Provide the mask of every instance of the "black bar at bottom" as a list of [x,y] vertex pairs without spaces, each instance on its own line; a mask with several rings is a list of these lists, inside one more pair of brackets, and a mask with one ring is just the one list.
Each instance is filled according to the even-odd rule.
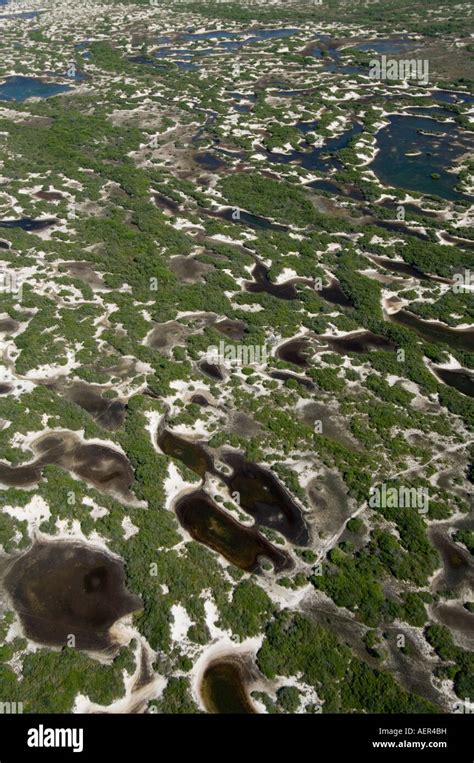
[[383,760],[388,756],[393,759],[409,754],[427,761],[449,755],[456,763],[473,762],[473,717],[469,715],[269,715],[246,716],[216,715],[119,715],[98,714],[94,715],[0,715],[0,763],[14,763],[26,761],[88,761],[121,760],[128,755],[160,758],[177,754],[182,759],[183,753],[226,757],[236,753],[240,756],[264,754],[267,759],[273,751],[283,754],[291,753],[293,758],[311,755],[311,762],[333,754],[336,761],[342,755],[361,755]]

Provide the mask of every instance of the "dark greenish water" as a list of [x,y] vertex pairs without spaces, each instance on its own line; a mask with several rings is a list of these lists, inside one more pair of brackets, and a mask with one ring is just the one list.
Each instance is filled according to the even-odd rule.
[[46,434],[40,437],[33,443],[36,459],[24,465],[13,466],[8,462],[0,461],[0,483],[13,487],[28,487],[38,482],[45,467],[53,464],[73,473],[79,478],[91,483],[100,491],[118,493],[126,500],[133,500],[131,489],[134,479],[134,472],[126,456],[114,448],[81,440],[75,433],[64,430]]
[[294,364],[302,368],[306,368],[310,367],[310,360],[313,352],[307,338],[304,337],[300,339],[293,339],[286,342],[279,347],[276,354],[279,359],[285,362]]
[[213,473],[214,469],[213,461],[211,457],[202,445],[185,439],[178,436],[166,429],[164,429],[158,436],[158,444],[163,453],[171,457],[178,459],[199,476],[203,478],[206,472]]
[[371,259],[384,268],[395,273],[404,275],[424,281],[430,280],[429,276],[425,274],[420,270],[409,264],[401,260],[397,260],[386,257],[372,255]]
[[219,507],[202,489],[184,496],[177,502],[176,511],[179,522],[195,540],[213,549],[237,567],[248,572],[261,572],[260,561],[264,558],[268,559],[273,565],[275,570],[279,572],[292,566],[292,562],[289,556],[271,543],[255,528],[242,525],[226,512]]
[[206,708],[210,713],[225,714],[252,714],[256,712],[247,693],[245,686],[242,666],[235,660],[225,658],[210,665],[205,671],[201,685],[201,694]]
[[396,313],[390,316],[390,320],[400,324],[413,330],[427,342],[438,342],[456,348],[471,352],[474,350],[474,329],[458,330],[439,323],[434,323],[420,319],[416,315],[406,310],[402,309]]
[[462,585],[474,581],[474,564],[469,553],[455,542],[442,527],[440,528],[432,527],[429,532],[429,538],[440,554],[444,567],[444,572],[442,577],[437,583],[437,590],[449,590],[454,591]]
[[305,377],[296,375],[289,372],[281,371],[275,371],[270,373],[270,377],[274,379],[286,382],[287,381],[293,381],[307,389],[312,390],[316,388],[313,382]]
[[352,307],[352,303],[342,289],[339,283],[336,279],[333,279],[329,285],[317,291],[317,294],[332,304],[344,307]]
[[221,381],[224,379],[224,375],[220,367],[216,365],[203,360],[199,365],[200,370],[207,376],[216,381]]
[[125,615],[142,609],[141,599],[127,591],[124,565],[121,561],[93,547],[73,542],[52,542],[48,543],[35,543],[28,552],[17,557],[11,565],[5,578],[5,587],[12,599],[14,608],[18,611],[25,632],[28,637],[39,643],[62,647],[67,645],[70,634],[74,634],[76,648],[90,650],[107,650],[115,646],[109,630],[116,621]]
[[[238,493],[237,502],[242,510],[254,518],[255,523],[278,531],[291,542],[297,545],[308,545],[309,532],[300,508],[272,472],[254,463],[246,461],[240,454],[232,452],[224,454],[223,460],[233,470],[229,476],[216,469],[211,455],[201,443],[192,442],[178,436],[164,428],[157,436],[158,445],[165,454],[178,459],[203,479],[207,473],[217,475],[227,486],[231,494]],[[258,570],[260,557],[265,556],[272,562],[276,569],[282,569],[292,563],[288,555],[269,542],[255,527],[249,528],[233,519],[231,515],[224,511],[202,489],[181,497],[176,506],[177,518],[194,539],[209,546],[243,569]]]
[[100,387],[93,387],[95,386],[80,382],[73,384],[71,388],[66,391],[65,395],[66,399],[70,400],[88,412],[95,420],[99,425],[108,430],[113,431],[119,429],[124,423],[126,408],[125,404],[118,400],[102,397]]
[[228,486],[230,492],[239,494],[239,504],[242,509],[255,519],[255,523],[277,531],[293,544],[304,546],[309,542],[309,532],[302,513],[299,507],[272,472],[254,463],[246,461],[244,457],[237,453],[229,452],[223,456],[223,460],[232,468],[232,475],[220,475]]
[[268,269],[262,263],[257,262],[252,271],[253,282],[245,281],[245,287],[246,291],[252,293],[260,293],[264,292],[281,299],[288,300],[296,299],[298,295],[292,280],[281,284],[275,284],[271,282]]
[[334,337],[322,335],[316,338],[323,344],[323,348],[318,348],[317,352],[326,348],[343,355],[351,353],[364,353],[376,350],[395,351],[396,347],[393,343],[384,337],[376,335],[369,331],[361,331],[345,336]]
[[463,369],[455,370],[440,368],[435,368],[436,373],[444,383],[456,389],[463,394],[474,398],[474,375]]

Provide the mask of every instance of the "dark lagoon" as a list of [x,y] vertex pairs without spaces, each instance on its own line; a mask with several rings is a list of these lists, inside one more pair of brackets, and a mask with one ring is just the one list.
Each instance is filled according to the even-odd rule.
[[454,590],[468,581],[472,586],[474,582],[474,563],[470,553],[454,542],[449,536],[445,529],[433,527],[428,532],[429,538],[438,551],[442,559],[444,567],[444,572],[441,578],[437,584],[437,590],[441,591],[446,590]]
[[385,269],[397,274],[406,275],[423,281],[432,280],[430,277],[415,267],[401,260],[396,260],[386,257],[382,257],[374,255],[370,255],[370,259]]
[[284,382],[289,381],[293,381],[299,384],[307,389],[315,389],[315,386],[312,381],[304,376],[299,376],[296,374],[292,374],[288,371],[272,371],[270,375],[272,379],[277,379]]
[[130,490],[134,480],[134,474],[127,457],[117,450],[104,445],[83,441],[73,432],[62,431],[44,435],[32,444],[37,457],[29,464],[13,466],[5,462],[0,462],[0,483],[14,487],[25,487],[32,486],[38,482],[46,465],[54,464],[72,473],[106,493],[119,493],[123,499],[130,501],[135,498]]
[[13,334],[18,330],[20,325],[19,322],[9,317],[0,319],[0,333],[9,334]]
[[206,152],[199,152],[194,154],[194,160],[201,166],[210,171],[216,171],[222,169],[226,166],[225,162],[220,159],[210,152],[208,151]]
[[248,328],[245,322],[240,320],[234,320],[226,318],[219,321],[214,324],[214,328],[227,337],[237,341],[242,340],[248,331]]
[[309,379],[303,376],[298,376],[298,375],[283,371],[274,371],[270,373],[270,377],[273,379],[279,380],[284,382],[289,381],[293,381],[309,390],[315,389],[314,383]]
[[142,609],[141,600],[126,589],[124,565],[121,561],[91,546],[70,542],[53,541],[48,543],[37,543],[26,553],[16,558],[10,566],[4,582],[27,636],[38,643],[62,647],[68,646],[68,637],[74,635],[76,648],[95,651],[115,649],[117,645],[109,629],[119,618]]
[[201,696],[208,712],[220,714],[252,714],[257,712],[253,705],[246,689],[246,675],[248,671],[240,661],[231,657],[224,657],[212,663],[206,669],[203,676],[200,689]]
[[[202,479],[211,474],[221,479],[242,511],[254,518],[256,524],[276,530],[292,543],[299,545],[307,545],[309,541],[309,532],[302,512],[289,493],[270,470],[248,461],[238,452],[226,452],[220,456],[222,460],[231,470],[230,474],[224,473],[216,467],[213,456],[203,442],[194,442],[179,436],[163,427],[157,431],[157,442],[161,450],[170,457],[178,459]],[[274,546],[254,527],[243,526],[213,501],[202,488],[182,497],[176,505],[176,512],[181,523],[195,539],[213,548],[241,568],[257,570],[260,556],[267,556],[278,570],[292,564],[288,555]]]
[[264,292],[278,298],[286,300],[298,299],[298,293],[295,287],[296,283],[312,283],[307,279],[291,279],[285,282],[276,284],[270,280],[268,268],[262,262],[257,262],[253,268],[251,274],[254,280],[245,282],[244,287],[247,292],[254,293],[260,293]]
[[232,494],[237,492],[239,496],[238,505],[247,513],[254,518],[257,524],[276,530],[292,543],[296,545],[306,546],[309,541],[309,532],[303,515],[299,507],[272,472],[254,463],[246,461],[242,455],[230,451],[222,456],[223,461],[232,468],[232,475],[220,475]]
[[389,340],[382,336],[379,336],[369,331],[360,331],[349,335],[336,337],[320,335],[315,338],[326,346],[324,347],[317,347],[316,351],[330,350],[338,353],[342,355],[346,355],[350,353],[364,353],[376,350],[396,351],[396,345]]
[[199,367],[202,372],[211,379],[215,381],[224,381],[224,375],[220,367],[216,365],[204,360],[199,363]]
[[207,398],[203,395],[199,394],[196,394],[191,397],[191,403],[205,407],[210,405],[210,404]]
[[203,479],[207,472],[214,473],[214,464],[211,456],[202,444],[196,443],[181,437],[164,428],[162,431],[158,433],[157,442],[160,448],[167,456],[178,459],[199,476]]
[[453,387],[463,394],[474,398],[474,374],[465,369],[449,369],[437,367],[434,367],[436,375],[446,384]]
[[432,610],[434,617],[445,627],[451,631],[455,631],[459,638],[464,642],[465,646],[471,650],[474,648],[474,614],[464,609],[459,604],[439,603],[434,606]]
[[270,542],[254,527],[247,527],[239,523],[227,512],[219,507],[207,494],[203,489],[188,494],[177,501],[176,512],[179,522],[195,540],[211,548],[236,566],[248,572],[260,572],[262,559],[266,559],[273,564],[275,570],[279,572],[292,566],[292,562],[289,556]]
[[102,396],[102,391],[100,387],[96,387],[85,383],[74,383],[65,393],[65,398],[78,405],[89,413],[99,425],[108,430],[113,431],[118,429],[124,424],[126,409],[126,405],[119,400],[113,399],[108,399]]
[[279,346],[276,352],[276,356],[282,361],[296,365],[302,368],[307,368],[310,366],[310,362],[313,352],[310,344],[307,338],[304,337],[300,339],[292,339]]
[[334,278],[329,285],[317,291],[317,294],[332,304],[344,307],[352,307],[352,303],[342,289],[339,282]]
[[414,314],[402,308],[396,313],[390,315],[389,320],[404,326],[413,330],[427,342],[438,342],[452,347],[461,349],[471,353],[474,349],[474,329],[455,329],[441,323],[432,322],[420,319]]

